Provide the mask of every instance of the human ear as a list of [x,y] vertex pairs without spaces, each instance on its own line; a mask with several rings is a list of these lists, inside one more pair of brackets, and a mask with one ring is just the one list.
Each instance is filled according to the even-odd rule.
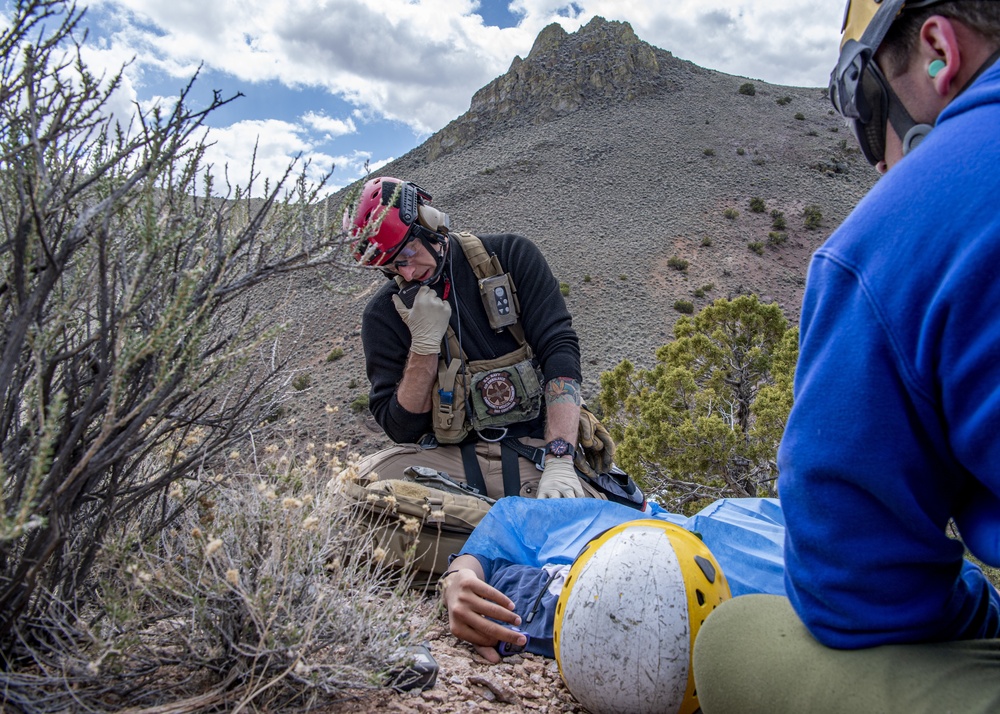
[[940,15],[932,15],[922,25],[919,37],[918,60],[924,67],[936,93],[942,97],[948,97],[954,88],[957,95],[956,78],[961,70],[962,62],[958,36],[952,20]]

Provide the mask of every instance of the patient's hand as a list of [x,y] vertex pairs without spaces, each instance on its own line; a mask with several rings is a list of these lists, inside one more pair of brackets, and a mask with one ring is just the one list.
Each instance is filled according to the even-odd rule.
[[521,645],[525,644],[525,637],[492,620],[508,623],[514,626],[520,625],[521,618],[513,612],[515,605],[508,597],[483,581],[480,564],[476,560],[474,567],[459,567],[442,580],[441,588],[442,598],[448,610],[450,631],[455,636],[472,644],[478,653],[492,663],[499,663],[501,658],[496,650],[497,641],[503,640],[512,644]]

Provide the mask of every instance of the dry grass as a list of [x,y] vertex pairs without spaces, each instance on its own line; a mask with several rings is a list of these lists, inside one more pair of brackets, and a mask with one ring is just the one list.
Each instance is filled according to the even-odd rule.
[[[234,452],[214,470],[202,472],[196,481],[175,485],[167,498],[140,516],[149,519],[172,513],[177,519],[151,542],[139,541],[144,523],[131,523],[108,542],[88,589],[92,599],[76,618],[71,607],[49,593],[51,618],[45,624],[44,646],[31,646],[31,657],[0,674],[7,702],[34,711],[253,711],[317,705],[350,690],[382,687],[384,673],[397,664],[402,643],[423,638],[429,622],[413,617],[415,596],[404,573],[383,568],[367,531],[358,527],[341,487],[355,472],[343,457],[344,444],[297,444],[289,440],[252,448],[249,457]],[[187,490],[207,486],[193,508],[178,510]]]

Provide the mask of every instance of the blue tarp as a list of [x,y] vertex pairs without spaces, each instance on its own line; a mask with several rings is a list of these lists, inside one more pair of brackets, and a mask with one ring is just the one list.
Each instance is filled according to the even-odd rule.
[[498,501],[471,535],[461,553],[475,555],[483,566],[486,581],[515,601],[515,611],[526,621],[521,628],[530,635],[529,651],[552,657],[552,627],[555,605],[565,572],[553,566],[571,564],[587,543],[605,530],[625,522],[642,518],[657,518],[671,522],[699,534],[715,557],[727,578],[733,597],[751,593],[784,594],[783,567],[784,518],[777,499],[721,499],[691,517],[669,513],[655,504],[645,513],[611,502],[594,499],[548,499],[542,500],[508,497]]
[[492,560],[538,567],[547,564],[570,564],[590,540],[609,528],[637,518],[658,518],[674,523],[699,534],[718,561],[729,582],[733,597],[749,593],[784,594],[783,571],[784,518],[777,499],[721,499],[691,517],[670,513],[652,503],[652,513],[641,513],[634,509],[611,502],[594,499],[531,499],[512,497],[499,500],[472,534],[461,552],[476,555],[486,568]]

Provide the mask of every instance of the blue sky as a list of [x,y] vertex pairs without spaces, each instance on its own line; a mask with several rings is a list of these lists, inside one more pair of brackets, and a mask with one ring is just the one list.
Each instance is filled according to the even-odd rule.
[[114,102],[115,115],[126,118],[137,104],[146,110],[157,102],[168,104],[201,66],[193,98],[205,102],[213,90],[244,96],[210,116],[210,159],[217,168],[227,164],[233,182],[245,183],[253,148],[257,144],[257,169],[275,180],[293,156],[311,159],[313,178],[335,166],[330,186],[334,190],[362,176],[366,160],[374,169],[406,153],[468,108],[474,92],[507,70],[516,54],[525,57],[539,31],[553,21],[573,32],[596,15],[629,22],[641,39],[705,67],[775,83],[802,86],[825,86],[836,56],[842,8],[841,0],[807,3],[797,0],[762,0],[743,4],[726,0],[678,0],[657,4],[644,0],[334,0],[88,0],[84,24],[90,34],[84,46],[85,59],[92,71],[114,73],[126,62],[125,82]]

